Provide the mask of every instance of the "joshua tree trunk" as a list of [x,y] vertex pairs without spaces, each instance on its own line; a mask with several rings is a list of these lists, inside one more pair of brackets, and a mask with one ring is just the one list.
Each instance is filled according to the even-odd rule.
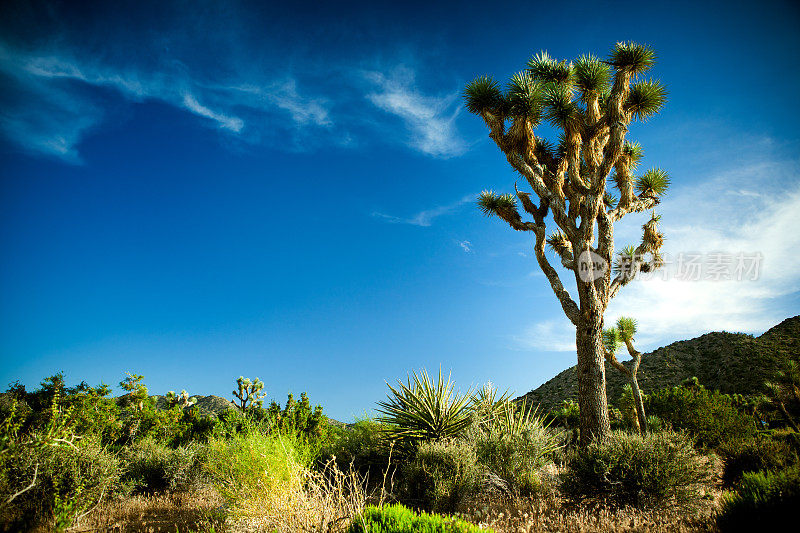
[[576,328],[578,398],[580,399],[580,444],[585,445],[597,438],[604,438],[610,432],[610,424],[608,412],[602,338],[602,322],[596,320],[582,320]]
[[642,396],[639,387],[635,372],[631,374],[631,384],[635,406],[641,434],[646,434],[648,431],[648,426]]

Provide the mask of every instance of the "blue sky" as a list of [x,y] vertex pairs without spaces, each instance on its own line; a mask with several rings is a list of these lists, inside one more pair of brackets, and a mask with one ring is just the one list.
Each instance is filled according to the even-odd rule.
[[[641,323],[640,345],[648,349],[716,329],[757,333],[798,312],[800,284],[794,271],[800,238],[795,228],[800,201],[796,95],[800,79],[800,9],[792,2],[681,2],[445,3],[203,2],[114,3],[6,2],[0,34],[0,384],[18,379],[30,387],[60,369],[73,381],[118,383],[125,371],[143,373],[153,393],[186,388],[192,393],[228,395],[239,375],[261,377],[271,398],[306,391],[334,417],[347,420],[371,410],[390,382],[417,368],[448,370],[463,388],[489,381],[524,394],[574,362],[574,334],[531,255],[531,239],[480,215],[473,203],[481,189],[511,190],[515,179],[477,118],[465,112],[460,95],[465,83],[480,73],[506,79],[542,48],[563,59],[589,52],[604,56],[617,40],[632,40],[653,45],[660,59],[652,73],[669,87],[670,99],[662,114],[629,132],[645,149],[644,168],[664,166],[673,178],[672,192],[660,208],[669,252],[762,254],[758,280],[686,282],[672,278],[636,281],[624,289],[605,316],[635,315]],[[637,241],[641,218],[631,217],[616,229],[618,246]]]

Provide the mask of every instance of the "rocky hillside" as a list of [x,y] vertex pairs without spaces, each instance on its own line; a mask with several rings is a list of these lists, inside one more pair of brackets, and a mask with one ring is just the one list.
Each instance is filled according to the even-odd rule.
[[[800,354],[800,315],[785,320],[758,337],[740,333],[712,332],[690,340],[676,342],[644,355],[638,374],[641,390],[646,393],[666,387],[678,385],[687,378],[697,377],[704,386],[728,393],[750,394],[762,391],[763,384],[774,372],[777,362],[791,353]],[[564,399],[577,399],[576,367],[571,367],[522,397],[546,410],[558,406]],[[606,368],[608,399],[613,405],[619,397],[626,382],[625,376],[607,364]]]
[[[206,396],[195,396],[197,399],[197,406],[202,414],[212,414],[217,415],[222,412],[229,409],[235,409],[234,405],[229,401],[221,397],[213,395]],[[156,407],[162,409],[166,407],[166,401],[164,396],[158,395],[152,396],[156,401]]]

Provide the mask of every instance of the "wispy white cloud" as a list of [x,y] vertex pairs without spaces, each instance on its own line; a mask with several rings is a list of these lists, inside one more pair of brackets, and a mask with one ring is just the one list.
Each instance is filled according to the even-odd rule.
[[459,135],[455,126],[455,120],[460,111],[460,106],[456,105],[458,94],[453,93],[442,96],[428,96],[421,93],[414,85],[415,76],[413,71],[405,67],[397,67],[389,75],[379,72],[369,72],[365,74],[366,79],[375,86],[376,90],[367,94],[367,99],[373,104],[384,111],[400,117],[404,122],[410,134],[409,143],[418,150],[432,156],[446,158],[459,155],[465,152],[467,145]]
[[173,62],[159,70],[148,70],[134,66],[121,66],[80,59],[75,51],[30,53],[11,50],[0,43],[0,74],[14,81],[14,93],[23,96],[14,101],[5,103],[0,125],[4,134],[27,149],[60,157],[72,162],[79,162],[77,146],[87,132],[104,119],[104,112],[85,91],[86,87],[100,87],[113,90],[130,101],[159,100],[209,120],[210,124],[245,141],[259,140],[265,137],[259,130],[273,130],[293,124],[299,126],[328,127],[332,125],[326,99],[302,95],[296,81],[289,76],[278,80],[244,80],[235,86],[210,83],[195,76],[178,62]]
[[531,325],[519,334],[511,337],[514,348],[521,350],[528,350],[562,352],[576,352],[575,337],[575,329],[567,318],[542,321]]
[[423,210],[409,217],[400,217],[383,213],[378,211],[373,211],[372,216],[389,223],[406,224],[423,227],[430,227],[436,218],[453,212],[474,199],[475,195],[468,195],[453,203],[434,207],[429,209]]
[[[794,230],[797,215],[800,211],[800,166],[796,160],[762,159],[719,174],[712,179],[683,186],[667,197],[658,210],[662,217],[663,230],[667,237],[664,248],[666,257],[676,259],[680,253],[709,255],[718,252],[728,255],[760,253],[762,257],[758,279],[700,280],[690,281],[676,276],[676,263],[671,264],[648,279],[638,279],[625,287],[610,305],[605,317],[608,324],[620,316],[634,316],[639,322],[639,344],[644,349],[652,349],[670,342],[720,330],[754,333],[762,332],[797,311],[784,302],[800,292],[800,277],[795,266],[800,243],[800,233]],[[515,348],[529,350],[574,351],[574,327],[565,319],[543,321],[532,325],[513,339]],[[634,216],[617,235],[617,245],[639,239],[641,221]]]
[[192,94],[184,94],[183,99],[183,104],[185,108],[200,116],[211,119],[219,124],[223,128],[236,132],[240,132],[245,123],[240,118],[227,116],[221,113],[215,112],[207,107],[200,104]]
[[472,243],[468,240],[458,241],[459,246],[467,253],[471,253],[472,251]]

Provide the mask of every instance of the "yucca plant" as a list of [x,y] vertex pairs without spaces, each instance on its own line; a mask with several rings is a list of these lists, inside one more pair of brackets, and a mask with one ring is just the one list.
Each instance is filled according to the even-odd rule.
[[457,392],[449,374],[444,380],[440,369],[436,380],[432,379],[426,371],[418,372],[414,371],[408,377],[405,383],[399,380],[396,387],[387,383],[389,390],[387,400],[378,402],[379,412],[383,414],[377,420],[387,425],[387,432],[390,438],[401,445],[413,445],[420,441],[456,437],[465,431],[472,422],[473,409],[470,392],[463,394]]
[[[603,315],[611,299],[640,272],[651,272],[663,264],[659,250],[664,240],[654,216],[643,228],[642,243],[618,260],[616,269],[612,268],[614,253],[613,225],[628,214],[653,209],[669,187],[669,176],[661,169],[650,170],[637,179],[633,173],[643,156],[640,144],[626,140],[631,122],[651,119],[665,104],[667,91],[660,81],[639,78],[655,63],[655,53],[649,46],[619,41],[605,61],[587,53],[572,62],[553,58],[545,51],[530,58],[524,72],[513,75],[505,91],[490,77],[480,76],[466,86],[464,93],[466,108],[484,120],[491,139],[503,153],[514,171],[525,179],[532,192],[521,191],[515,186],[515,194],[500,194],[484,190],[477,202],[482,213],[497,216],[515,230],[532,234],[534,255],[567,317],[576,328],[577,369],[580,410],[580,438],[583,445],[596,438],[605,438],[611,432],[606,394],[604,352],[602,345]],[[576,278],[577,298],[570,294],[546,254],[545,244],[549,244],[563,267]],[[559,133],[558,142],[548,142],[537,131],[543,120],[549,122]],[[609,193],[606,185],[615,185],[620,197]],[[557,232],[547,231],[552,224],[557,225]]]

